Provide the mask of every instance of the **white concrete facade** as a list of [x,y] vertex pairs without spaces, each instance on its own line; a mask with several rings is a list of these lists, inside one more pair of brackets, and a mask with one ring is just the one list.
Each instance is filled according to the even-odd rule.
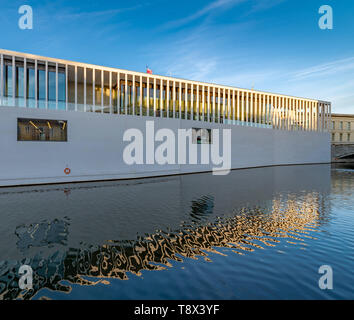
[[[176,135],[179,128],[220,128],[219,124],[196,121],[147,117],[143,119],[125,115],[114,117],[108,114],[86,113],[13,107],[0,107],[0,144],[1,150],[5,150],[1,157],[0,186],[98,180],[134,178],[211,171],[213,165],[190,164],[182,165],[127,165],[123,160],[123,150],[128,143],[123,143],[123,134],[127,129],[136,128],[145,133],[145,120],[154,120],[156,133],[157,129],[168,128],[174,131]],[[223,125],[222,127],[232,129],[231,169],[277,165],[324,163],[330,163],[330,134],[322,132],[290,131],[230,125]],[[32,141],[17,141],[17,118],[29,118],[59,120],[68,120],[68,142]],[[64,174],[64,168],[70,168],[71,175]]]

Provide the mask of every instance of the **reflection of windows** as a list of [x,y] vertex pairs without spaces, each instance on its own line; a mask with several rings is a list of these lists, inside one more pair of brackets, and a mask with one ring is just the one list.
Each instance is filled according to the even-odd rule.
[[18,118],[18,141],[67,141],[67,121],[61,120],[55,120],[33,119],[28,119]]
[[199,128],[193,128],[192,131],[192,143],[195,144],[212,144],[212,140],[211,129]]

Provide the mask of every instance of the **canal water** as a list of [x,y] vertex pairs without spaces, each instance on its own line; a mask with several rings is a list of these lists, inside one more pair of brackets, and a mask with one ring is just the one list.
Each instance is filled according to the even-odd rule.
[[[210,173],[125,181],[10,188],[0,188],[0,299],[354,299],[354,166],[346,165],[305,165],[236,170],[225,176],[214,176]],[[33,271],[33,290],[19,289],[19,267],[29,265]],[[319,268],[325,265],[333,269],[333,290],[321,290]]]

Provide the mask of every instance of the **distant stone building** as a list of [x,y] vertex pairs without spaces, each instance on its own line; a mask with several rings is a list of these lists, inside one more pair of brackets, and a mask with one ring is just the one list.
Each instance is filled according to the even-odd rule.
[[354,114],[332,114],[332,121],[330,127],[331,132],[332,154],[332,159],[335,161],[347,161],[345,160],[353,161],[354,157]]

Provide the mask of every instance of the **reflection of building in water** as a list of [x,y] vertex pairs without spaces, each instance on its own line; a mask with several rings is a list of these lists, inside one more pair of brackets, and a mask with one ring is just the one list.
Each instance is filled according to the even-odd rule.
[[190,216],[192,217],[192,221],[195,222],[199,222],[199,221],[213,213],[214,203],[214,198],[211,196],[204,196],[199,199],[195,200],[192,200],[191,211]]
[[344,197],[342,205],[345,206],[348,201],[345,199],[353,199],[354,191],[354,182],[353,177],[354,173],[353,168],[354,170],[354,165],[348,164],[341,166],[339,163],[335,165],[340,169],[332,171],[331,188],[331,193],[338,195],[343,195]]
[[[171,266],[170,261],[180,261],[184,258],[194,258],[203,257],[208,260],[208,253],[216,252],[217,248],[229,248],[233,253],[243,254],[265,246],[274,246],[282,240],[299,245],[303,244],[311,235],[318,225],[322,207],[322,196],[314,191],[295,196],[291,194],[274,197],[271,213],[265,214],[264,208],[255,206],[250,208],[244,207],[236,215],[226,218],[218,218],[212,223],[183,225],[180,229],[169,232],[162,231],[141,237],[134,241],[112,241],[100,246],[89,245],[78,248],[71,248],[64,252],[57,252],[47,259],[42,259],[37,256],[26,262],[34,269],[33,290],[24,293],[17,287],[19,262],[15,265],[5,261],[0,271],[0,297],[5,299],[22,298],[31,298],[43,288],[65,292],[69,292],[71,288],[62,284],[61,281],[65,280],[71,283],[86,285],[93,285],[97,282],[84,279],[84,277],[101,278],[115,278],[127,281],[129,272],[139,276],[143,270],[161,270]],[[213,198],[206,198],[192,202],[191,215],[207,214],[213,210]]]

